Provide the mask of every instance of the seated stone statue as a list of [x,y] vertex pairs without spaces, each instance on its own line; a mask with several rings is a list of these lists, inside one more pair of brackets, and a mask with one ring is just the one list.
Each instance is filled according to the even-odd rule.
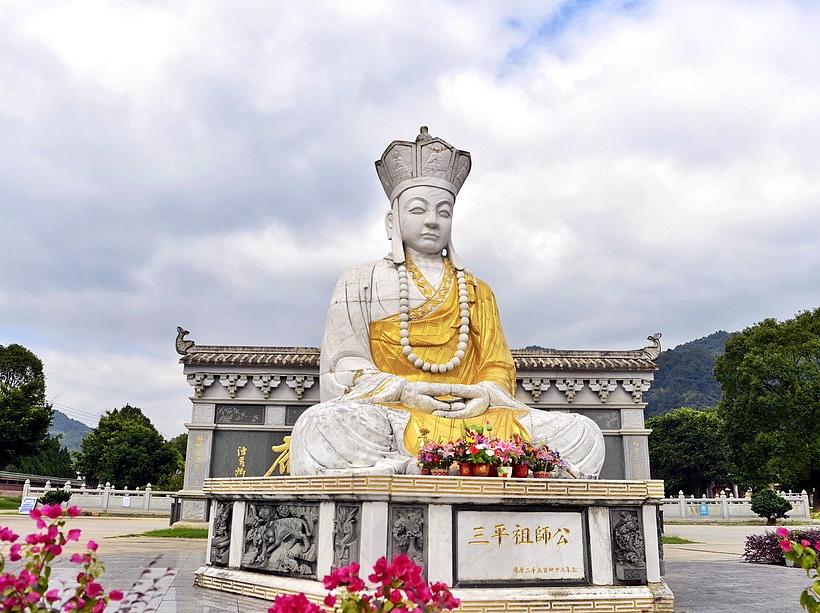
[[293,428],[290,456],[292,475],[339,474],[386,474],[419,472],[415,459],[421,440],[454,440],[460,437],[465,425],[491,425],[494,435],[504,439],[516,433],[536,443],[547,442],[569,465],[570,476],[597,478],[605,458],[602,432],[593,421],[582,415],[531,409],[514,398],[516,378],[514,363],[502,330],[495,298],[489,286],[463,267],[452,246],[451,229],[456,196],[471,169],[470,153],[458,150],[422,128],[415,142],[393,141],[376,164],[378,174],[392,207],[385,220],[392,253],[385,259],[352,268],[342,275],[333,293],[325,325],[320,368],[321,403],[304,411]]

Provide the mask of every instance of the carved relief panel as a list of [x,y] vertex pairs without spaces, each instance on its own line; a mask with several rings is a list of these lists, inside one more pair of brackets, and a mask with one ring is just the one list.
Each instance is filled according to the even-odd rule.
[[334,523],[334,544],[333,569],[349,565],[350,563],[359,561],[360,529],[361,506],[357,504],[336,504]]
[[645,583],[647,578],[645,548],[642,525],[639,508],[612,508],[610,512],[610,524],[612,528],[612,547],[615,581],[619,584],[638,584]]
[[319,507],[317,503],[294,504],[286,503],[248,503],[245,519],[245,539],[240,567],[304,578],[316,578],[316,562],[318,542],[317,530],[318,526]]
[[388,552],[390,558],[400,554],[405,554],[409,557],[418,565],[425,569],[426,577],[427,547],[426,531],[427,527],[426,506],[418,505],[391,505],[389,515]]
[[216,505],[212,535],[210,555],[210,564],[217,566],[227,566],[229,557],[233,503],[231,502],[218,502]]

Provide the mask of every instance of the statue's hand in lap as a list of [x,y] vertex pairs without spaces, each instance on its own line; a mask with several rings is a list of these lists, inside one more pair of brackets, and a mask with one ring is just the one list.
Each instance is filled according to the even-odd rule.
[[452,384],[448,386],[450,395],[460,398],[462,400],[450,403],[446,408],[437,410],[433,412],[434,415],[456,419],[463,419],[477,416],[482,414],[489,408],[490,400],[489,392],[484,388],[479,385]]
[[449,411],[450,406],[448,403],[435,399],[436,396],[445,396],[451,393],[451,385],[447,384],[424,382],[407,382],[402,389],[400,397],[400,402],[405,405],[424,412],[438,415],[442,411]]

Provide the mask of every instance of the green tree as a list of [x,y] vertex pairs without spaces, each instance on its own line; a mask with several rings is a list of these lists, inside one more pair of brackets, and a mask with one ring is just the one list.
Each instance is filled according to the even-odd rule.
[[188,438],[188,433],[182,433],[173,438],[169,442],[178,450],[184,460],[186,457]]
[[11,344],[7,346],[0,345],[0,468],[5,466],[37,451],[38,446],[45,441],[52,416],[52,409],[45,401],[45,380],[42,361],[32,352],[19,344]]
[[820,309],[803,312],[792,319],[781,322],[768,318],[727,340],[725,354],[717,359],[715,374],[722,387],[723,393],[720,409],[741,480],[757,489],[772,483],[779,483],[795,489],[814,487],[815,505],[820,506]]
[[49,436],[34,454],[22,458],[8,467],[9,470],[22,473],[55,477],[71,478],[75,477],[73,462],[69,450],[62,445],[62,440],[60,436]]
[[76,463],[77,469],[91,484],[110,482],[120,486],[141,487],[149,483],[156,484],[164,477],[177,471],[182,458],[173,445],[165,440],[139,408],[127,405],[119,409],[108,411],[101,417],[98,425],[84,438]]
[[674,496],[681,490],[688,494],[700,495],[716,483],[727,483],[730,475],[729,447],[726,441],[722,420],[714,410],[702,410],[690,408],[680,408],[664,414],[650,417],[645,425],[653,431],[649,437],[649,454],[653,478],[663,479],[668,493]]

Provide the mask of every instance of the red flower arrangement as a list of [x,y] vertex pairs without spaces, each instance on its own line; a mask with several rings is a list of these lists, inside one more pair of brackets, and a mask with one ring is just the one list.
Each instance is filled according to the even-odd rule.
[[[429,585],[424,581],[421,568],[405,555],[398,555],[389,563],[384,556],[377,561],[368,580],[373,587],[369,590],[359,575],[360,566],[356,563],[337,569],[322,579],[325,589],[335,591],[324,598],[324,605],[340,613],[356,612],[361,613],[436,613],[457,608],[461,602],[453,596],[446,584],[438,582]],[[322,609],[317,604],[309,602],[304,594],[278,596],[267,613],[321,613]]]

